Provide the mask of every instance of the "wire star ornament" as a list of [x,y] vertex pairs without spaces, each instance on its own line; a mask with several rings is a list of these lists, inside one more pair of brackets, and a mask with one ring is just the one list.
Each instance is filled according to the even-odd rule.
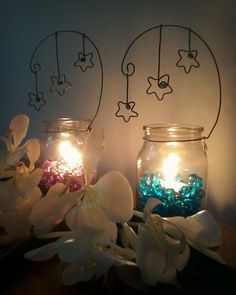
[[67,80],[66,82],[66,77],[64,73],[62,74],[57,76],[53,75],[52,74],[51,79],[52,83],[50,88],[50,92],[55,92],[55,91],[61,96],[63,96],[65,94],[65,90],[71,87],[71,82],[70,84]]
[[28,105],[32,106],[38,111],[40,111],[40,108],[46,104],[46,102],[44,98],[44,94],[43,92],[39,92],[35,94],[35,93],[30,92],[28,95],[29,95],[29,98]]
[[161,57],[162,37],[162,25],[160,25],[159,32],[159,37],[158,56],[157,74],[157,78],[151,77],[150,75],[147,79],[149,84],[149,86],[146,91],[147,94],[154,94],[160,102],[161,101],[162,101],[165,95],[168,94],[172,93],[173,91],[172,87],[169,84],[170,76],[167,74],[161,75]]
[[171,86],[169,84],[169,76],[170,75],[167,74],[163,75],[159,78],[148,77],[148,81],[149,85],[148,89],[146,91],[147,94],[155,94],[155,95],[159,101],[163,100],[164,96],[173,92],[173,90]]
[[93,53],[89,53],[87,54],[80,52],[78,54],[78,59],[74,64],[75,67],[80,67],[80,69],[84,72],[89,68],[93,68],[94,66],[93,61],[92,63]]
[[192,67],[198,68],[200,65],[198,61],[197,62],[197,57],[198,53],[197,50],[185,50],[182,49],[178,50],[179,59],[176,64],[176,66],[181,67],[183,67],[185,72],[188,73],[190,72]]
[[135,102],[133,101],[126,102],[120,101],[118,103],[118,109],[115,115],[118,117],[122,117],[125,122],[128,123],[132,116],[133,117],[137,117],[138,115],[138,113],[133,110],[135,106]]

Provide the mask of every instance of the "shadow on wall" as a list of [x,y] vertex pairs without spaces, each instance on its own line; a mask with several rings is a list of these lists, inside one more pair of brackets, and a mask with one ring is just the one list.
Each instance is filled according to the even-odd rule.
[[[211,195],[208,195],[208,203],[207,210],[209,210],[218,221],[221,222],[235,226],[236,224],[236,216],[235,214],[236,210],[236,204],[235,202],[225,203],[224,207],[219,208],[219,204],[218,206],[217,203],[212,200]],[[236,240],[236,235],[235,238]]]

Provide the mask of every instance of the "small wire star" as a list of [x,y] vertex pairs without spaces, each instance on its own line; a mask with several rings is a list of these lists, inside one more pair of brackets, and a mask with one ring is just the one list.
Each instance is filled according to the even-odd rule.
[[51,76],[51,79],[52,83],[50,88],[50,92],[54,92],[55,91],[61,96],[63,96],[65,94],[65,90],[71,87],[71,83],[67,82],[66,79],[65,74],[61,74],[63,75],[55,76],[56,75]]
[[93,61],[92,63],[93,54],[91,53],[85,54],[81,52],[79,52],[78,55],[78,59],[74,64],[75,67],[80,67],[83,72],[84,72],[88,69],[86,68],[93,68],[94,66]]
[[180,58],[180,59],[177,61],[176,66],[181,67],[183,67],[185,72],[188,73],[190,72],[192,67],[198,68],[200,65],[196,58],[197,58],[197,54],[198,54],[197,50],[184,50],[180,49],[179,51],[178,49],[178,54]]
[[135,102],[133,101],[127,102],[119,101],[118,104],[118,109],[116,113],[114,114],[118,117],[122,117],[125,122],[127,123],[129,121],[131,117],[137,117],[138,115],[138,113],[133,110],[135,106]]
[[163,100],[164,96],[173,92],[173,89],[170,87],[169,82],[169,75],[166,74],[156,79],[152,77],[148,77],[149,86],[147,90],[146,91],[147,94],[155,94],[158,100]]
[[37,111],[40,111],[40,108],[47,103],[46,102],[44,99],[44,95],[43,92],[40,92],[37,94],[31,92],[27,94],[29,95],[29,101],[28,103],[29,105],[34,107]]

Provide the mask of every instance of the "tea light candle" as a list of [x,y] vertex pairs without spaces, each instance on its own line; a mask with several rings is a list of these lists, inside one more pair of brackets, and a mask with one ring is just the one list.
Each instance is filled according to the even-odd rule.
[[180,157],[175,153],[170,153],[167,158],[164,162],[162,169],[163,177],[164,175],[164,181],[162,178],[160,182],[163,187],[167,189],[174,189],[175,192],[179,192],[180,189],[184,186],[186,186],[186,184],[180,181],[176,181],[177,176],[178,172],[178,164],[180,161]]
[[66,184],[70,178],[70,183],[69,187],[70,191],[74,191],[79,189],[84,181],[84,174],[82,162],[82,157],[80,152],[74,147],[71,145],[70,141],[64,140],[66,141],[61,141],[58,147],[59,159],[57,160],[46,160],[43,166],[43,181],[44,185],[47,189],[54,184],[59,182]]

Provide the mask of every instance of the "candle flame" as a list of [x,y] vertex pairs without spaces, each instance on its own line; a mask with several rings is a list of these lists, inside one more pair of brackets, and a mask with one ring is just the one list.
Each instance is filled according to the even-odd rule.
[[180,161],[180,157],[175,153],[170,153],[168,156],[168,157],[164,162],[162,169],[164,180],[161,181],[162,186],[166,188],[170,188],[175,190],[177,192],[184,186],[186,186],[186,184],[182,182],[176,180],[178,173],[178,164]]
[[175,179],[178,173],[178,164],[180,160],[180,157],[175,153],[171,153],[167,156],[169,157],[165,160],[163,165],[162,170],[165,180],[170,181],[176,180]]
[[62,141],[59,145],[59,152],[62,157],[66,163],[67,164],[71,167],[80,166],[82,165],[82,157],[81,155],[76,148],[75,149],[69,141]]

